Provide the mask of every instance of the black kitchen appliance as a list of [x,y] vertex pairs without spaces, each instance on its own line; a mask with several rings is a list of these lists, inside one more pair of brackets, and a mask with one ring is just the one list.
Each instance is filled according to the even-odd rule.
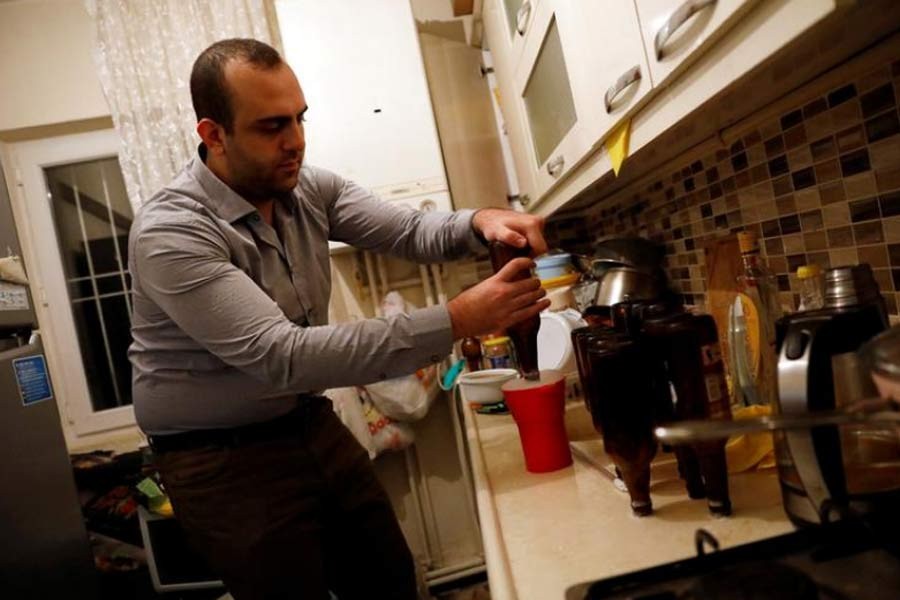
[[[797,313],[784,317],[778,324],[778,412],[787,415],[801,415],[837,408],[835,390],[851,373],[835,373],[835,368],[845,356],[854,354],[861,345],[885,329],[888,323],[884,303],[869,266],[864,264],[830,269],[826,272],[825,307],[819,310]],[[784,504],[788,516],[797,524],[816,524],[835,516],[824,516],[825,512],[870,511],[874,502],[885,501],[877,495],[855,493],[847,476],[857,476],[847,468],[848,458],[842,445],[842,432],[835,426],[821,426],[808,429],[775,432],[775,447]]]
[[698,556],[602,580],[577,584],[566,591],[565,600],[881,600],[900,597],[900,555],[896,523],[850,520],[800,530],[757,542],[709,552],[717,543],[705,530],[698,530],[694,541]]

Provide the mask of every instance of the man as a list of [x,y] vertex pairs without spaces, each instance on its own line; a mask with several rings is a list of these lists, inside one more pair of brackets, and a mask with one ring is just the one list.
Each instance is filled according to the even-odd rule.
[[499,273],[440,306],[417,310],[409,315],[330,326],[325,322],[330,291],[328,239],[426,262],[461,257],[482,246],[481,240],[500,240],[544,251],[541,219],[498,209],[440,214],[420,213],[379,202],[372,194],[334,174],[304,164],[306,102],[295,75],[274,49],[257,41],[236,39],[215,43],[198,57],[191,73],[191,90],[201,144],[198,154],[175,179],[142,207],[131,230],[129,254],[134,296],[132,360],[135,414],[156,455],[157,465],[180,522],[237,600],[264,598],[327,598],[331,589],[341,598],[415,598],[415,579],[411,556],[385,493],[376,480],[365,452],[316,390],[366,383],[409,373],[448,354],[454,339],[501,329],[538,313],[549,305],[535,278],[514,281],[520,272],[533,266],[531,259],[516,259]]

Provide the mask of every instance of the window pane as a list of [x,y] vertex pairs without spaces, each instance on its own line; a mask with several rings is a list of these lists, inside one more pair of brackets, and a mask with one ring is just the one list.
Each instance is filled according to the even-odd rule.
[[75,321],[85,372],[93,408],[96,411],[118,407],[112,375],[106,353],[96,302],[92,300],[72,304],[72,310]]
[[123,292],[123,284],[121,275],[116,274],[111,276],[102,277],[96,278],[98,293],[102,295],[119,292]]
[[131,366],[127,356],[127,351],[132,339],[130,333],[131,324],[124,295],[100,299],[105,321],[116,381],[118,388],[121,404],[131,404]]
[[[131,403],[131,369],[127,357],[127,349],[131,342],[129,311],[126,299],[130,300],[129,290],[123,286],[123,278],[130,287],[130,279],[127,275],[127,238],[133,216],[117,159],[113,157],[64,165],[45,170],[63,269],[68,283],[71,306],[93,409],[99,411]],[[95,294],[117,294],[99,300]]]
[[57,167],[47,171],[47,181],[52,200],[52,208],[62,262],[65,275],[68,280],[81,277],[88,277],[90,273],[85,252],[73,187],[71,183],[72,177],[72,170],[68,167]]
[[85,278],[74,281],[70,281],[68,285],[69,289],[70,299],[73,301],[86,298],[89,298],[93,296],[93,287],[90,278]]
[[535,64],[533,72],[524,92],[524,99],[538,165],[543,164],[575,123],[576,117],[573,96],[567,72],[557,25],[553,19]]

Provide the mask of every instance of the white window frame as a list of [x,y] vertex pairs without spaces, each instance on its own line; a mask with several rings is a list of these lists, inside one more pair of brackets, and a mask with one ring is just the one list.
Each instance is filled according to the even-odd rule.
[[68,288],[60,254],[44,172],[45,168],[77,162],[113,157],[119,154],[119,139],[114,130],[108,129],[16,143],[8,146],[8,157],[13,166],[13,177],[16,185],[11,196],[11,202],[30,282],[40,329],[44,342],[50,373],[53,380],[61,414],[76,434],[80,436],[136,426],[133,406],[125,406],[96,412],[93,408],[71,308]]

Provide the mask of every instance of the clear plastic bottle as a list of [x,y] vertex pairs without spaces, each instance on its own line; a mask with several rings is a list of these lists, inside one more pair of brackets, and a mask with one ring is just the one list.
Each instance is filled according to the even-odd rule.
[[799,280],[800,292],[800,304],[797,310],[801,312],[820,309],[824,307],[824,282],[821,268],[815,264],[800,266],[797,271],[797,276]]
[[756,403],[774,406],[777,399],[777,363],[775,323],[783,314],[778,297],[776,279],[760,256],[759,247],[755,234],[746,231],[737,233],[743,263],[743,273],[737,277],[739,294],[735,302],[741,301],[743,314],[736,318],[733,306],[729,320],[736,321],[743,317],[746,337],[745,346],[746,354],[745,363],[755,389],[737,403],[744,404]]

